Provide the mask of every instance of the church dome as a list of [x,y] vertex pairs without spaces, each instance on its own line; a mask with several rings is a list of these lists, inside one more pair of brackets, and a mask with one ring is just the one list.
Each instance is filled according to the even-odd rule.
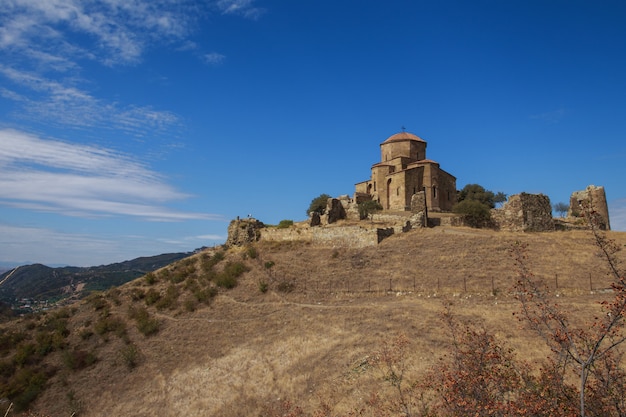
[[386,139],[383,143],[386,143],[398,141],[412,140],[414,141],[425,142],[425,141],[416,135],[412,134],[413,133],[405,132],[404,131],[395,134]]

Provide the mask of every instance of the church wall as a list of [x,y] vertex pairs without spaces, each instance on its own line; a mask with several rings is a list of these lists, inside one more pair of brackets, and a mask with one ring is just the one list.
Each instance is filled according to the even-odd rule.
[[388,186],[387,194],[389,197],[389,201],[388,210],[405,210],[406,205],[406,196],[405,192],[406,180],[406,172],[401,172],[389,175],[385,184]]
[[413,195],[422,191],[423,191],[423,185],[421,179],[422,179],[423,167],[417,167],[406,171],[405,188],[405,210],[410,210],[411,204],[411,199]]
[[373,199],[378,201],[384,207],[386,207],[387,203],[385,187],[386,181],[386,177],[390,169],[386,166],[376,166],[372,168],[372,174],[371,181],[372,183],[371,192]]
[[453,206],[456,202],[456,178],[453,176],[442,170],[439,170],[439,207],[444,211],[451,211]]

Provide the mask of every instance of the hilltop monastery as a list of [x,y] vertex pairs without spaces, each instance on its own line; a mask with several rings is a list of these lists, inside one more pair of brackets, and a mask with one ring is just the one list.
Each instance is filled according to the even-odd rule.
[[371,179],[356,184],[356,196],[357,200],[373,199],[379,202],[384,210],[395,211],[409,211],[411,207],[412,196],[424,190],[426,206],[429,211],[450,211],[456,202],[456,177],[440,168],[439,163],[426,158],[426,141],[411,133],[405,131],[392,135],[380,144],[381,154],[381,161],[371,166]]

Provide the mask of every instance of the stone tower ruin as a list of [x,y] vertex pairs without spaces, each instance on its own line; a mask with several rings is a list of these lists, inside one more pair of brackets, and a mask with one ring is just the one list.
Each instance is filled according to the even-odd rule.
[[598,227],[603,230],[610,230],[610,225],[608,207],[606,199],[605,189],[601,186],[589,185],[585,190],[573,192],[570,198],[570,203],[568,213],[568,217],[583,217],[586,209],[590,209],[597,215]]

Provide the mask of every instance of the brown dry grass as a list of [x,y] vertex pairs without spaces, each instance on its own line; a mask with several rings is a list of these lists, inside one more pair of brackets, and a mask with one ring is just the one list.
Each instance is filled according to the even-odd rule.
[[[79,305],[72,319],[70,342],[98,353],[98,363],[81,371],[60,371],[52,378],[45,393],[34,403],[37,410],[56,415],[69,415],[67,395],[70,391],[81,401],[81,416],[131,415],[136,416],[229,416],[258,415],[264,405],[288,397],[307,410],[315,408],[321,397],[340,411],[362,403],[371,390],[382,385],[375,370],[364,366],[364,359],[385,339],[402,332],[411,337],[411,376],[417,378],[441,357],[451,340],[439,317],[445,302],[452,301],[454,313],[463,321],[485,326],[515,349],[519,357],[539,363],[547,354],[544,344],[512,316],[519,306],[509,292],[517,273],[507,249],[518,240],[529,244],[529,266],[559,295],[562,304],[583,318],[599,310],[596,302],[607,296],[608,280],[589,233],[581,231],[529,234],[442,227],[415,231],[383,241],[378,247],[359,249],[319,247],[296,242],[281,243],[261,242],[256,247],[259,257],[243,261],[250,267],[235,289],[221,291],[211,304],[188,313],[182,308],[149,311],[161,320],[161,331],[150,338],[140,334],[127,316],[128,305],[139,303],[130,299],[132,288],[152,288],[141,279],[121,287],[120,304],[111,303],[111,315],[127,319],[128,338],[141,350],[141,361],[135,369],[127,370],[118,354],[127,342],[113,335],[82,340],[76,335],[96,319],[96,312],[87,304]],[[230,250],[226,260],[242,260],[246,249]],[[609,233],[622,246],[626,245],[626,233]],[[292,292],[279,291],[280,283],[290,283]],[[168,283],[160,281],[151,287],[164,291]],[[265,294],[259,290],[259,282],[267,282],[269,289]],[[270,269],[265,266],[269,260],[275,263]]]

